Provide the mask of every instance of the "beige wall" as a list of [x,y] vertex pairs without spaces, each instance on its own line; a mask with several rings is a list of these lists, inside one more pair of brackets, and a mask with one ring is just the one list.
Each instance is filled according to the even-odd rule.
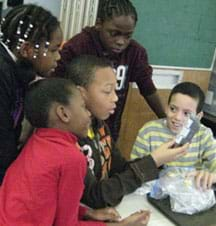
[[[125,158],[129,159],[131,150],[136,137],[138,131],[143,125],[146,122],[157,118],[145,102],[143,98],[139,93],[138,89],[130,87],[126,104],[125,109],[123,115],[121,128],[119,140],[117,145]],[[183,76],[183,81],[190,81],[195,83],[199,85],[205,93],[207,90],[210,77],[210,71],[203,71],[185,70]],[[165,104],[167,100],[170,90],[158,90],[162,101]]]

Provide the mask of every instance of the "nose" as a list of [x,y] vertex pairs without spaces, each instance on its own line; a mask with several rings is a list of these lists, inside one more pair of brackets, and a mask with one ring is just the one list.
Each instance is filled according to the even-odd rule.
[[123,36],[119,36],[116,41],[116,44],[119,46],[124,46],[126,42],[125,38]]
[[57,60],[58,62],[61,58],[60,52],[58,50],[55,57],[56,62]]
[[57,51],[54,56],[53,60],[54,62],[52,63],[54,63],[53,67],[56,68],[57,66],[57,60],[58,62],[61,58],[61,56],[59,52],[60,51]]
[[118,97],[116,93],[116,91],[114,91],[112,97],[112,102],[117,102],[118,101]]
[[183,115],[182,112],[178,111],[175,113],[175,119],[179,121],[183,119]]
[[90,118],[92,114],[91,113],[88,109],[87,111],[88,117]]

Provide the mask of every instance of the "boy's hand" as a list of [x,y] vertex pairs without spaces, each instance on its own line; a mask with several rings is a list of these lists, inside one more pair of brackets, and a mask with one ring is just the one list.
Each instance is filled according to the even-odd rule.
[[115,209],[110,207],[111,208],[94,209],[96,210],[90,209],[87,211],[85,216],[86,218],[100,221],[119,221],[121,218],[119,214]]
[[177,159],[181,157],[187,153],[187,149],[188,149],[189,145],[188,143],[180,147],[174,148],[172,148],[175,142],[174,140],[167,142],[163,144],[151,153],[152,158],[153,158],[157,166],[158,167],[165,163],[176,160]]
[[[118,223],[119,226],[147,226],[150,216],[150,212],[148,211],[141,210],[141,211],[135,213],[126,218]],[[112,225],[111,223],[110,226]],[[108,223],[107,225],[109,225]]]
[[196,186],[199,190],[201,188],[205,190],[208,189],[212,188],[212,186],[215,182],[216,184],[216,173],[212,173],[207,171],[202,170],[200,171],[196,171],[192,172],[187,175],[189,177],[194,177]]

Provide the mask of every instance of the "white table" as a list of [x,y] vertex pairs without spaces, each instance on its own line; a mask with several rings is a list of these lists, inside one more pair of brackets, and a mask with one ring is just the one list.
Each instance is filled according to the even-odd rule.
[[174,226],[176,225],[167,218],[158,210],[151,205],[147,200],[145,195],[138,195],[134,193],[131,194],[127,195],[126,195],[121,202],[116,208],[122,217],[123,218],[124,218],[137,211],[142,209],[146,210],[150,210],[151,214],[148,226]]

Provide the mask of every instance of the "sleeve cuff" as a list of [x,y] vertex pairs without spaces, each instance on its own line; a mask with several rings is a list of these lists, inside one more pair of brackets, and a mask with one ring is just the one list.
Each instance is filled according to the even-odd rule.
[[130,164],[130,166],[136,175],[141,181],[142,183],[145,182],[158,178],[159,173],[159,169],[157,168],[156,164],[151,156],[151,154],[140,159],[138,159]]
[[79,207],[79,219],[83,219],[88,209],[88,208],[81,205]]

